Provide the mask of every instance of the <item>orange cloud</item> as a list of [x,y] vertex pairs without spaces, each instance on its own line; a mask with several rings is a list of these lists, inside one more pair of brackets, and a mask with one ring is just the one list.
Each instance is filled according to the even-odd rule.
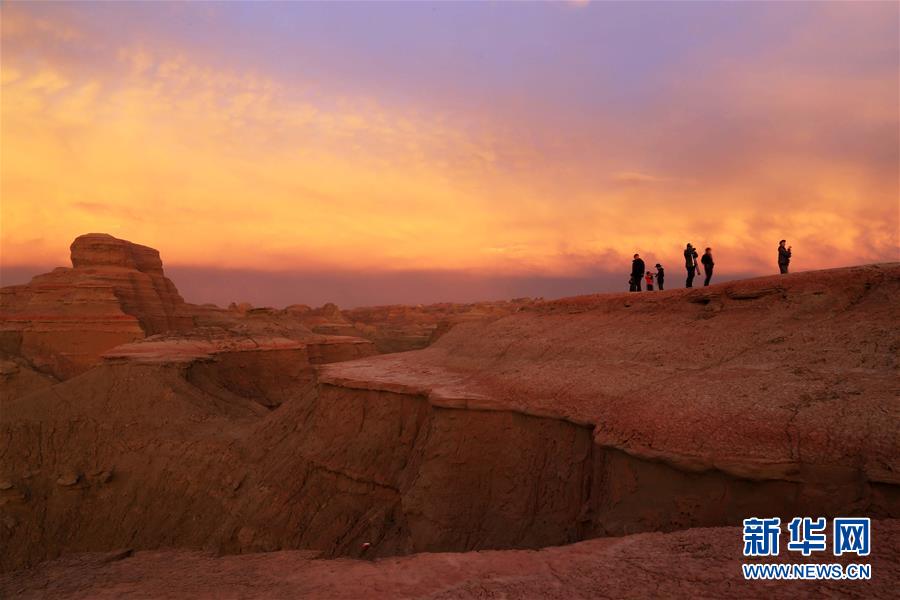
[[[798,251],[798,265],[810,268],[897,257],[897,165],[861,163],[860,152],[845,152],[829,132],[835,117],[852,121],[852,128],[898,128],[896,105],[883,91],[893,83],[881,73],[868,74],[836,95],[834,80],[812,72],[804,78],[787,78],[770,64],[729,66],[687,88],[674,82],[649,122],[636,121],[618,138],[600,134],[622,128],[613,117],[577,131],[559,132],[549,122],[509,122],[492,114],[451,115],[428,105],[413,111],[370,95],[331,91],[257,72],[216,68],[178,47],[142,45],[103,48],[105,61],[85,66],[57,49],[84,43],[85,35],[63,22],[34,18],[8,5],[4,8],[2,74],[2,156],[0,166],[3,262],[9,264],[64,263],[66,243],[80,233],[99,230],[160,248],[167,262],[236,268],[455,269],[480,271],[574,273],[594,261],[625,263],[633,251],[676,259],[686,240],[716,246],[720,261],[741,270],[770,269],[773,242],[788,236]],[[733,121],[691,114],[687,109],[702,91],[730,110]],[[820,140],[835,146],[820,152]]]

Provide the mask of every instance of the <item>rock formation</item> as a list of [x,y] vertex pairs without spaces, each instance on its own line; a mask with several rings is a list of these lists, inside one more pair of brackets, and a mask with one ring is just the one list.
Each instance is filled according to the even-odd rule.
[[458,323],[475,321],[486,323],[516,312],[534,303],[531,299],[524,298],[511,301],[489,301],[463,304],[445,303],[412,306],[398,305],[363,307],[343,310],[331,303],[315,309],[302,305],[292,305],[281,311],[270,310],[270,314],[288,313],[294,315],[314,332],[331,335],[345,335],[362,337],[372,341],[380,353],[390,353],[421,349],[432,343]]
[[509,301],[489,301],[465,304],[443,303],[429,305],[364,307],[341,311],[343,318],[357,329],[357,335],[371,339],[382,354],[425,348],[459,323],[474,322],[487,323],[522,310],[536,302],[528,297]]
[[[294,333],[282,336],[271,315],[237,321],[255,332],[161,336],[109,352],[104,365],[6,404],[0,418],[0,522],[0,568],[18,568],[72,552],[167,548],[203,548],[231,554],[305,548],[326,556],[356,556],[379,557],[420,552],[536,548],[613,535],[737,525],[744,516],[864,515],[879,519],[900,518],[897,362],[900,265],[890,264],[764,278],[654,294],[611,294],[537,303],[489,323],[459,324],[425,350],[319,365],[316,381],[309,381],[293,356],[268,361],[279,352],[311,352],[296,342],[302,332],[289,315],[278,316]],[[216,360],[233,353],[237,362],[216,368]],[[243,352],[255,344],[264,348],[250,359]]]
[[321,368],[319,380],[323,387],[365,393],[376,390],[427,398],[431,406],[477,410],[503,410],[560,419],[589,428],[598,445],[696,472],[718,470],[738,477],[792,481],[824,480],[900,484],[900,429],[886,425],[885,417],[899,423],[897,350],[900,346],[900,305],[892,299],[900,292],[900,266],[894,264],[829,270],[724,283],[708,288],[637,295],[620,293],[550,301],[487,325],[460,325],[422,352],[388,355]]
[[82,372],[97,363],[102,352],[117,345],[158,333],[190,329],[193,325],[193,319],[174,285],[164,275],[159,253],[155,250],[104,234],[87,234],[77,238],[71,245],[72,268],[58,268],[49,273],[37,276],[27,285],[3,287],[0,292],[0,352],[25,358],[37,369],[59,378],[67,378]]
[[446,303],[412,306],[394,305],[341,309],[331,302],[317,308],[296,304],[280,309],[252,306],[248,303],[232,303],[227,311],[220,309],[205,310],[198,313],[197,322],[213,324],[275,321],[280,323],[291,322],[302,325],[317,334],[359,337],[372,341],[379,353],[402,352],[425,348],[458,323],[475,321],[485,323],[519,311],[538,301],[527,298],[522,298],[509,301],[488,301],[464,304]]
[[250,399],[272,409],[300,393],[314,381],[314,365],[366,357],[377,353],[372,342],[359,338],[317,335],[310,332],[298,335],[296,330],[289,331],[290,338],[277,335],[253,334],[207,326],[182,333],[157,335],[132,343],[118,346],[104,353],[103,358],[110,364],[156,365],[180,365],[184,370],[185,378],[200,387],[218,392],[227,390],[244,399]]
[[[244,363],[263,350],[276,350],[266,355],[266,362],[299,352],[295,366],[307,382],[312,378],[312,365],[367,356],[375,351],[373,345],[358,338],[321,335],[329,331],[313,332],[303,323],[311,318],[295,310],[254,309],[246,303],[228,310],[185,303],[172,282],[165,275],[158,251],[104,234],[88,234],[77,237],[70,247],[73,268],[60,268],[34,278],[28,285],[3,287],[0,291],[0,361],[0,392],[13,397],[21,396],[51,383],[75,376],[100,363],[107,350],[153,336],[150,345],[127,345],[110,355],[123,358],[130,354],[145,362],[152,354],[160,362],[182,362],[193,352],[192,360],[217,366],[221,377],[249,377],[247,368],[255,374],[279,372],[277,368],[252,368]],[[318,313],[341,319],[340,311],[334,305]],[[270,395],[265,403],[281,403]],[[359,333],[350,326],[346,333]]]
[[40,389],[47,388],[58,382],[55,377],[35,370],[26,359],[15,356],[9,356],[0,359],[0,399],[6,400],[19,397]]

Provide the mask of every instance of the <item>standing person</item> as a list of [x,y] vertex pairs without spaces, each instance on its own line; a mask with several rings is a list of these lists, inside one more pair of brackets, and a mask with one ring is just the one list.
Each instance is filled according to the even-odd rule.
[[684,253],[685,261],[685,266],[687,271],[686,288],[691,288],[695,274],[697,271],[697,263],[698,253],[690,243],[687,243]]
[[645,275],[645,279],[647,287],[647,291],[653,291],[653,274],[649,271],[647,271]]
[[656,277],[659,291],[664,291],[664,268],[658,262],[655,266],[657,270]]
[[704,254],[701,259],[706,277],[704,281],[704,286],[708,286],[711,280],[713,274],[713,270],[714,264],[713,257],[711,253],[711,248],[707,247]]
[[645,270],[645,263],[639,256],[639,254],[634,254],[632,265],[632,270],[631,274],[634,285],[632,291],[641,292],[641,279],[643,278]]
[[778,250],[778,263],[781,274],[787,274],[790,261],[792,255],[791,246],[785,247],[786,240],[780,240]]

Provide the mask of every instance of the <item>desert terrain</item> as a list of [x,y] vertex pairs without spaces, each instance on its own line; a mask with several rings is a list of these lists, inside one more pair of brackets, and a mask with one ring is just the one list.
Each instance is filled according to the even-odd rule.
[[[726,282],[705,288],[475,303],[342,309],[336,306],[253,307],[239,301],[226,308],[186,303],[165,273],[158,251],[104,234],[85,234],[71,243],[71,268],[62,267],[0,293],[0,597],[185,597],[603,597],[809,597],[827,595],[893,597],[900,582],[900,303],[900,263],[883,263]],[[743,582],[740,521],[749,516],[867,516],[873,518],[873,580],[864,582]]]

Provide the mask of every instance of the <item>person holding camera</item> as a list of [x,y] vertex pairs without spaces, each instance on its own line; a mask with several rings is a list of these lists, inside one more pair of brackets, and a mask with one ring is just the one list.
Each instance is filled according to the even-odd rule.
[[698,266],[697,262],[698,254],[696,250],[691,243],[687,243],[686,247],[684,251],[685,265],[687,271],[686,288],[691,288],[693,283],[694,277],[698,270]]

